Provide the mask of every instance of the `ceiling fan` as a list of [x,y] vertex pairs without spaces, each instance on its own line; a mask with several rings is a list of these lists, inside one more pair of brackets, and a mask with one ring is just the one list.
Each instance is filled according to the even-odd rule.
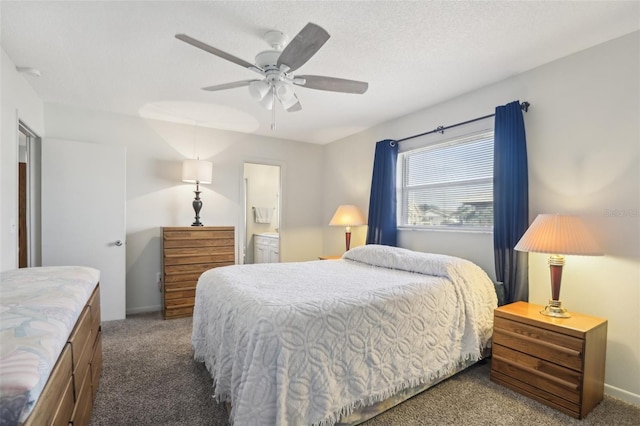
[[326,30],[315,24],[309,23],[287,44],[288,38],[280,31],[270,31],[265,34],[264,39],[273,49],[258,53],[255,58],[255,65],[184,34],[176,34],[175,38],[262,75],[262,79],[245,80],[205,87],[202,90],[216,91],[248,86],[250,94],[263,106],[272,111],[273,117],[271,127],[275,131],[275,109],[276,99],[288,112],[294,112],[303,109],[294,90],[294,85],[312,89],[345,93],[362,94],[368,90],[368,83],[364,82],[339,78],[313,75],[294,75],[293,73],[306,63],[324,44],[330,37]]

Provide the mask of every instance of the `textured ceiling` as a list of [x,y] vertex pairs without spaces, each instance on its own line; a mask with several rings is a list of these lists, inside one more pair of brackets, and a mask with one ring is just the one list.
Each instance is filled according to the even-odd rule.
[[[640,29],[640,1],[502,1],[486,2],[464,1],[355,1],[351,2],[309,1],[107,1],[0,1],[1,46],[16,65],[39,68],[42,77],[25,76],[38,95],[46,102],[175,121],[313,143],[326,143],[514,75],[556,59]],[[297,73],[323,75],[369,82],[369,91],[362,96],[295,88],[304,110],[292,113],[276,109],[277,130],[270,130],[271,112],[260,107],[250,96],[246,87],[217,92],[201,91],[202,87],[258,77],[252,72],[175,39],[174,34],[182,32],[252,63],[257,52],[270,49],[261,36],[273,28],[293,37],[309,21],[324,27],[332,37]]]

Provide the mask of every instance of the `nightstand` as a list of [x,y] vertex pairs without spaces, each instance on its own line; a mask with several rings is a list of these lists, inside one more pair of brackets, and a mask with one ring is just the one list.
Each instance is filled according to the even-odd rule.
[[595,407],[603,398],[607,331],[607,320],[571,312],[571,318],[553,318],[538,313],[544,307],[520,301],[497,308],[494,312],[494,320],[491,371],[490,376],[491,380],[544,404],[559,410],[573,417],[581,419]]
[[342,258],[342,255],[332,255],[328,256],[318,256],[319,260],[337,260]]

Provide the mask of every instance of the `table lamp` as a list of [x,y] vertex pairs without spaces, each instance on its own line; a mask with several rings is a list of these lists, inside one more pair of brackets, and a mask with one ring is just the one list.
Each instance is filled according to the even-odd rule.
[[188,160],[184,160],[182,170],[182,182],[196,183],[195,199],[192,203],[195,213],[195,220],[192,224],[192,226],[204,226],[200,221],[199,213],[202,207],[202,203],[200,196],[199,184],[210,184],[212,181],[212,163],[207,161],[190,159]]
[[345,232],[346,250],[350,250],[351,226],[356,226],[365,225],[366,221],[360,209],[353,205],[339,205],[334,214],[329,224],[331,226],[345,226]]
[[539,214],[513,249],[518,251],[544,253],[550,254],[549,262],[552,297],[547,305],[540,313],[551,317],[567,318],[571,316],[563,306],[559,298],[561,284],[562,270],[565,262],[563,255],[588,255],[592,256],[603,255],[600,248],[589,232],[583,221],[578,216],[553,214]]

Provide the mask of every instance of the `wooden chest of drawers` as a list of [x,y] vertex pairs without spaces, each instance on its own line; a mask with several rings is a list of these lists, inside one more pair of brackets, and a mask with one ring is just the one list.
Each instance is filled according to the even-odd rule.
[[163,311],[165,319],[192,316],[195,299],[195,291],[198,278],[204,272],[209,269],[221,266],[231,265],[235,263],[235,252],[234,227],[163,227]]
[[571,318],[553,318],[538,313],[544,307],[523,302],[517,302],[497,308],[494,313],[494,323],[491,370],[491,380],[576,418],[582,418],[603,399],[607,328],[607,320],[573,313]]

